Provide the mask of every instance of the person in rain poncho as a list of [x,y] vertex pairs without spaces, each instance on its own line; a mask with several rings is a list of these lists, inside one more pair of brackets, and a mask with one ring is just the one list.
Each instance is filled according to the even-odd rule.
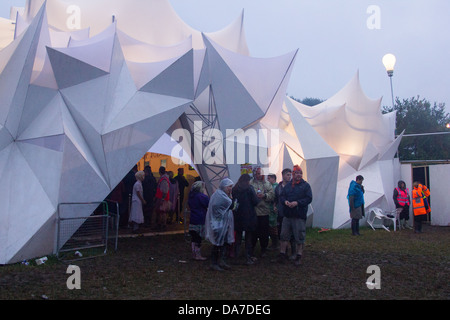
[[211,269],[219,271],[230,268],[224,259],[226,254],[225,246],[228,247],[234,242],[234,221],[232,209],[233,202],[231,196],[232,189],[234,182],[225,177],[221,182],[219,187],[211,197],[208,208],[205,221],[205,229],[206,233],[205,238],[213,244],[211,255]]

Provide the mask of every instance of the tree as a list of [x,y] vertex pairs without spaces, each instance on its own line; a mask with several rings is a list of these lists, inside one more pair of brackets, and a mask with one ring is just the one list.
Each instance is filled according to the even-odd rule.
[[[398,135],[405,130],[405,135],[427,133],[446,132],[450,131],[446,126],[450,121],[450,114],[445,112],[445,103],[438,103],[434,102],[433,107],[430,102],[418,96],[407,99],[401,101],[397,96],[394,108],[390,107],[383,107],[383,113],[397,111],[396,122],[396,134]],[[399,156],[400,160],[445,160],[450,159],[450,134],[442,134],[440,135],[431,135],[404,137],[399,147]]]
[[290,98],[305,105],[310,106],[314,106],[323,102],[325,100],[322,100],[318,98],[312,98],[308,97],[301,100],[296,98],[292,96]]

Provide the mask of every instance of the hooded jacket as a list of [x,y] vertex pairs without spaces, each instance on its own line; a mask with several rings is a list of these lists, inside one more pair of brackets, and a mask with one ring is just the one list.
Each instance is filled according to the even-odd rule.
[[350,203],[350,197],[353,197],[354,200],[353,205],[354,203],[354,208],[358,208],[364,205],[364,190],[362,186],[355,181],[351,181],[348,191],[347,200],[348,198],[350,210],[352,209]]

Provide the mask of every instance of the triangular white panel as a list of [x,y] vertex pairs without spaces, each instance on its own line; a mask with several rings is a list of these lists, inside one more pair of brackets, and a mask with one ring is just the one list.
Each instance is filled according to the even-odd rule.
[[6,126],[13,137],[17,136],[20,119],[21,118],[26,97],[29,83],[33,67],[39,39],[40,32],[44,14],[44,10],[42,8],[39,15],[22,36],[18,38],[19,44],[0,76],[0,95],[3,99],[0,99],[0,124]]
[[293,161],[296,159],[292,159],[291,154],[290,148],[289,147],[285,145],[282,150],[283,152],[283,169],[286,168],[290,168],[292,171],[291,167],[292,169],[294,165],[298,164],[297,161]]
[[76,112],[85,119],[100,133],[103,125],[105,110],[105,98],[107,93],[108,87],[109,75],[84,82],[74,86],[64,89],[60,91],[66,104],[71,112]]
[[[32,122],[28,124],[28,125],[23,132],[19,137],[19,140],[35,139],[41,137],[59,135],[64,133],[62,118],[61,109],[63,102],[60,95],[58,94],[50,101],[43,108],[39,114],[35,113],[39,110],[30,110],[30,113],[36,114]],[[35,106],[38,105],[37,103],[31,105]]]
[[15,142],[19,142],[37,146],[47,149],[59,152],[63,152],[63,146],[64,146],[63,142],[64,134],[59,134],[61,135],[57,135],[42,137],[32,139],[22,140],[18,140]]
[[[23,157],[20,151],[16,145],[12,145],[7,163],[1,180],[8,183],[8,188],[3,189],[0,195],[0,212],[9,217],[4,220],[7,226],[7,236],[2,243],[2,253],[7,261],[25,244],[55,210],[42,187],[40,182]],[[24,188],[23,181],[27,181],[26,188]]]
[[[60,182],[59,177],[61,176],[63,151],[64,135],[55,136],[56,137],[41,138],[43,141],[36,143],[34,141],[18,143],[18,146],[24,158],[38,180],[54,208],[57,208],[59,194]],[[45,142],[45,138],[52,141]],[[52,168],[52,170],[45,170],[45,168]]]
[[52,48],[47,48],[48,53],[58,86],[62,89],[77,85],[90,80],[98,78],[107,74],[107,72],[95,67]]
[[[85,170],[89,171],[92,169],[96,174],[102,180],[105,185],[107,185],[107,178],[103,176],[102,170],[100,168],[93,154],[80,129],[74,120],[68,109],[64,105],[61,109],[62,113],[64,127],[64,131],[67,138],[71,142],[68,146],[73,146],[77,149],[79,154],[84,160],[91,168],[86,168]],[[66,157],[64,162],[63,167],[71,167],[75,166],[75,157],[73,164],[70,157]],[[79,160],[78,163],[82,163]],[[76,191],[80,191],[80,189]]]
[[[18,131],[18,136],[22,135],[29,125],[36,120],[44,109],[46,109],[49,104],[53,105],[57,103],[59,96],[57,99],[57,91],[52,89],[42,87],[33,85],[30,85],[28,89],[27,95]],[[35,133],[31,135],[36,136]]]
[[[9,223],[10,217],[9,213],[10,211],[9,202],[7,198],[9,195],[9,191],[8,190],[0,193],[0,243],[2,250],[0,250],[0,262],[4,264],[8,261],[6,251],[5,245],[8,241],[10,230]],[[2,184],[8,186],[12,177],[8,173],[8,164],[10,160],[10,154],[14,144],[9,144],[8,146],[0,150],[0,177]]]
[[1,125],[0,126],[0,150],[2,150],[13,142],[14,140],[9,131],[9,130]]
[[[249,93],[264,113],[266,113],[284,80],[285,80],[292,65],[296,52],[290,53],[280,57],[265,59],[258,59],[237,54],[221,47],[209,39],[205,38],[207,48],[214,48],[233,73],[239,80]],[[280,108],[282,103],[281,101]]]
[[[263,117],[264,113],[252,97],[233,72],[211,44],[206,41],[207,51],[212,92],[213,91],[217,114],[219,118],[220,129],[225,134],[225,129],[230,129],[245,128]],[[247,117],[229,117],[230,114],[238,114],[244,106],[247,110]]]
[[[73,142],[80,142],[67,138],[66,137],[64,148],[64,153],[60,187],[59,203],[72,203],[95,202],[103,198],[110,192],[111,188],[104,179],[94,159],[90,154],[86,158],[87,149],[85,145],[84,148],[80,148],[80,144],[76,145]],[[89,186],[89,192],[86,194],[86,186]]]
[[313,227],[325,227],[327,228],[331,226],[333,222],[333,210],[336,201],[342,201],[332,196],[319,196],[322,195],[332,195],[336,194],[336,188],[338,179],[339,163],[339,158],[337,155],[333,157],[314,159],[307,162],[307,182],[311,185],[313,196],[312,206],[314,211],[313,222]]
[[52,89],[56,90],[58,89],[58,85],[56,81],[56,80],[49,57],[46,54],[42,70],[36,74],[35,74],[33,79],[31,82],[31,84],[36,86],[49,88]]
[[381,161],[393,159],[398,151],[398,148],[400,144],[403,137],[405,131],[403,131],[395,140],[392,144],[388,145],[380,156],[379,160]]
[[291,100],[287,99],[285,102],[293,125],[300,142],[302,146],[303,152],[303,157],[308,160],[311,159],[316,159],[326,157],[333,157],[337,155],[322,138],[307,122],[295,108],[292,104]]
[[[98,167],[102,174],[102,176],[108,183],[108,177],[107,172],[106,161],[102,143],[101,134],[95,129],[97,128],[93,126],[75,109],[71,109],[69,106],[70,112],[78,127],[90,152],[95,160],[95,166]],[[82,149],[86,151],[88,149]]]
[[103,142],[111,185],[117,184],[125,175],[130,169],[129,165],[137,162],[159,139],[164,133],[180,116],[185,111],[184,106],[178,106],[142,119],[143,120],[136,120],[132,123],[125,126],[120,126],[115,129],[110,131],[103,136]]
[[111,77],[116,76],[117,80],[115,81],[110,78],[108,93],[106,97],[105,112],[103,122],[102,130],[101,131],[103,135],[106,131],[106,128],[108,128],[114,120],[136,93],[137,89],[131,76],[127,66],[124,62],[121,68],[111,75]]
[[364,168],[366,166],[376,161],[379,155],[378,151],[373,144],[369,141],[363,154],[358,170],[360,170]]
[[[194,53],[194,65],[196,69],[195,72],[200,72],[200,74],[194,76],[198,77],[198,81],[196,83],[197,87],[196,88],[196,98],[207,88],[210,86],[211,82],[211,78],[210,65],[208,56],[207,51],[205,48],[202,52],[202,56],[201,65],[196,64],[200,62],[197,60],[199,54]],[[201,69],[197,71],[197,68]]]
[[[124,108],[112,122],[110,126],[104,131],[107,133],[120,129],[142,120],[142,119],[146,119],[168,111],[175,111],[186,104],[190,102],[190,100],[144,92],[138,91]],[[159,127],[154,129],[159,131]],[[177,119],[174,119],[171,124]],[[177,111],[176,114],[180,114]]]
[[145,92],[154,93],[194,100],[194,86],[193,63],[193,50],[191,50],[181,57],[168,67],[152,80],[143,86],[140,90]]
[[193,61],[194,67],[193,65],[194,81],[194,90],[196,93],[196,97],[198,93],[198,91],[202,91],[201,87],[199,88],[200,79],[202,70],[204,63],[203,64],[206,54],[206,49],[201,49],[203,50],[194,50],[193,55]]

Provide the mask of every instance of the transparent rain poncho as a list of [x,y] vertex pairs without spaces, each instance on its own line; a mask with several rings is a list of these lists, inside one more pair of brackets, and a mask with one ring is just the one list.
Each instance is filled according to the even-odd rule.
[[226,243],[230,244],[234,242],[234,220],[232,210],[231,211],[232,199],[223,190],[228,186],[233,185],[233,182],[227,178],[222,180],[220,186],[212,196],[210,200],[206,216],[205,225],[206,235],[206,239],[216,246],[222,246]]

